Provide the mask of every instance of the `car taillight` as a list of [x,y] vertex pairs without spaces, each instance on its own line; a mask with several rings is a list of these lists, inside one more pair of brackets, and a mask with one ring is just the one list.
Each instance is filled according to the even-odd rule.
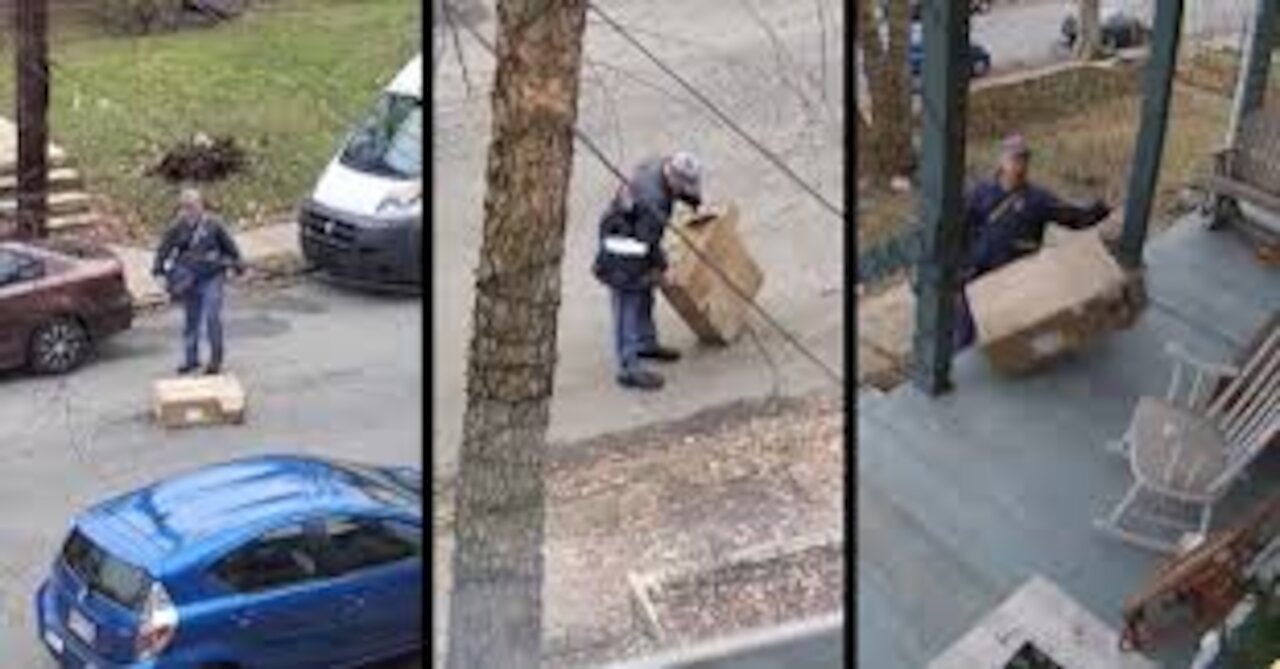
[[160,583],[154,582],[144,604],[135,645],[138,659],[147,660],[156,658],[166,649],[176,634],[179,621],[178,612],[167,592]]

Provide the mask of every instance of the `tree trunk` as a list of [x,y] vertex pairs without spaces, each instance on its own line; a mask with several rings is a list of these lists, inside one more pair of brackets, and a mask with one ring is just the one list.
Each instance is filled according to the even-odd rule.
[[1081,60],[1096,60],[1103,56],[1101,32],[1100,0],[1079,0],[1079,13],[1077,43],[1077,54]]
[[877,185],[883,185],[895,176],[910,174],[914,170],[915,159],[911,141],[913,124],[908,66],[908,46],[910,39],[910,13],[909,0],[888,0],[885,12],[877,10],[878,0],[857,0],[858,41],[863,53],[862,61],[867,81],[871,116],[865,145],[869,148],[870,180]]
[[586,0],[498,0],[497,65],[492,92],[492,138],[489,152],[483,236],[477,273],[472,336],[468,359],[467,400],[458,475],[447,666],[451,669],[534,669],[541,664],[544,495],[543,468],[554,373],[567,197],[572,161]]

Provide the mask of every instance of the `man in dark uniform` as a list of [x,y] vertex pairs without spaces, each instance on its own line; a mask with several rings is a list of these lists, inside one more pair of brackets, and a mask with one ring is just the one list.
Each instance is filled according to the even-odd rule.
[[185,315],[183,333],[183,361],[177,371],[180,375],[195,371],[199,366],[198,352],[201,329],[205,330],[209,339],[210,359],[204,373],[213,375],[220,372],[224,353],[221,315],[225,277],[228,270],[244,273],[244,267],[237,245],[220,218],[205,210],[201,193],[191,187],[181,192],[178,216],[163,238],[157,250],[152,271],[155,276],[166,278],[171,297],[183,304]]
[[[1030,150],[1023,137],[1015,135],[1003,140],[999,167],[994,177],[977,185],[966,197],[965,246],[962,285],[980,276],[1038,251],[1043,244],[1046,227],[1051,222],[1073,229],[1089,228],[1106,219],[1110,212],[1110,207],[1099,199],[1084,208],[1063,201],[1049,191],[1031,183],[1028,178]],[[959,352],[972,344],[976,337],[976,329],[962,288],[959,296],[956,328],[955,351]]]
[[595,276],[610,289],[614,322],[614,345],[618,367],[617,380],[623,387],[654,390],[664,385],[662,376],[641,366],[644,359],[673,363],[680,358],[679,352],[659,344],[653,317],[654,289],[660,282],[667,266],[662,238],[676,201],[683,201],[696,210],[701,204],[701,167],[698,159],[688,152],[680,151],[666,157],[651,159],[638,166],[628,183],[621,187],[601,218],[599,246],[593,269]]

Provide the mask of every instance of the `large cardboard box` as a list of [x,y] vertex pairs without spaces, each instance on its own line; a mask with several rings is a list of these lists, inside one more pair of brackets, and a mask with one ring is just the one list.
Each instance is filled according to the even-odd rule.
[[696,218],[686,215],[676,219],[666,241],[669,262],[668,279],[662,286],[663,294],[675,310],[703,342],[720,345],[731,343],[741,334],[748,319],[750,308],[707,262],[714,264],[742,294],[752,299],[759,293],[764,279],[761,269],[749,254],[738,233],[738,210],[734,204],[718,208],[716,215]]
[[243,423],[246,403],[244,390],[237,378],[231,375],[212,375],[208,376],[175,378],[156,380],[153,389],[153,412],[158,423],[168,428],[235,423]]
[[1040,369],[1064,355],[1082,348],[1110,330],[1127,328],[1135,321],[1145,302],[1141,274],[1129,275],[1121,268],[1096,234],[1071,235],[1036,254],[990,273],[971,283],[966,288],[981,347],[996,370],[1010,374],[1024,374]]

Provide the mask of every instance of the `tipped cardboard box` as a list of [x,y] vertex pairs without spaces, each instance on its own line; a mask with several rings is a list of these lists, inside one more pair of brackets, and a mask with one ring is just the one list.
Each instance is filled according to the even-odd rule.
[[1109,331],[1131,327],[1145,303],[1141,274],[1128,274],[1119,266],[1096,233],[1071,236],[1045,248],[1038,253],[990,273],[969,284],[966,289],[980,344],[995,369],[1006,374],[1023,374],[1035,371],[1071,352],[1079,350]]
[[245,411],[245,393],[238,379],[231,375],[212,375],[200,377],[185,377],[156,380],[153,390],[153,410],[157,422],[168,428],[189,427],[202,425],[235,424],[243,422]]
[[[666,246],[669,263],[667,279],[662,286],[663,294],[675,310],[704,343],[723,345],[733,342],[742,332],[746,324],[750,307],[736,292],[752,299],[760,292],[764,277],[759,265],[752,259],[738,233],[738,210],[734,204],[713,210],[713,215],[696,217],[684,216],[673,222]],[[707,262],[714,264],[739,291],[734,291]]]

